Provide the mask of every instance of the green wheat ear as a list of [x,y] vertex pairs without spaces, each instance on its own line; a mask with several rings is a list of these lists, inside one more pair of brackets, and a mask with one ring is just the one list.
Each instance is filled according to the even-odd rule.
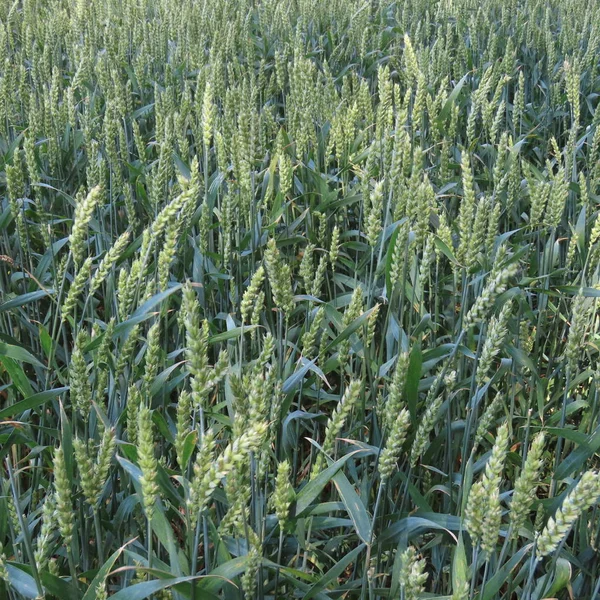
[[425,559],[419,559],[416,551],[414,547],[410,546],[402,553],[401,560],[401,567],[399,579],[401,589],[406,600],[416,600],[420,598],[425,588],[425,584],[429,574],[425,572],[426,564]]
[[64,545],[69,548],[72,542],[75,524],[75,516],[73,510],[71,484],[66,469],[63,446],[62,445],[55,449],[54,456],[54,483],[56,502],[56,513],[59,530],[63,540]]
[[401,452],[402,447],[406,439],[407,433],[410,423],[410,415],[407,409],[403,409],[394,422],[388,436],[388,441],[384,449],[381,453],[378,467],[382,483],[388,480],[391,476],[395,468]]
[[582,512],[595,504],[600,496],[600,475],[594,471],[586,471],[579,481],[566,497],[554,516],[549,519],[545,527],[538,535],[536,547],[536,557],[540,559],[553,553],[558,547]]
[[510,516],[513,538],[517,537],[520,529],[524,524],[531,510],[536,495],[538,480],[543,464],[543,455],[545,440],[544,432],[541,432],[536,435],[531,445],[521,472],[516,482],[510,508]]
[[8,571],[6,567],[6,557],[2,543],[0,543],[0,580],[7,582],[9,581]]
[[151,522],[159,496],[159,489],[157,481],[158,473],[158,462],[155,457],[154,448],[154,430],[151,411],[145,407],[140,407],[138,415],[138,461],[142,474],[140,481],[142,489],[142,496],[143,504],[148,520]]
[[284,530],[289,517],[289,509],[294,496],[294,491],[290,481],[291,469],[288,461],[284,461],[278,464],[273,500],[273,504],[279,525],[281,530]]

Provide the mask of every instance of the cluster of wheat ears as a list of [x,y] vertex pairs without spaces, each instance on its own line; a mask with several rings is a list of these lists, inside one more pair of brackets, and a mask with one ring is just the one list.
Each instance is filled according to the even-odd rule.
[[597,311],[600,283],[600,2],[584,0],[0,0],[0,599],[359,600],[600,599],[600,322]]

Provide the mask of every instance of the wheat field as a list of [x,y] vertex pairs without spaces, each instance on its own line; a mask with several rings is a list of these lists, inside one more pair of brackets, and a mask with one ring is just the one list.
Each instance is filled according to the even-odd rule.
[[600,3],[586,0],[1,0],[0,13],[0,599],[121,600],[328,600],[524,600],[600,598],[600,320]]

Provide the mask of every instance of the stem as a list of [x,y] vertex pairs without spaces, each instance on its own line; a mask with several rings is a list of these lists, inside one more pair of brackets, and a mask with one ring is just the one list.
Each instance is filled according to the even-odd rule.
[[274,594],[277,598],[278,583],[279,585],[280,567],[281,561],[283,548],[284,534],[283,530],[280,525],[279,540],[277,558],[277,565],[275,577],[274,588]]
[[367,549],[361,589],[361,600],[364,600],[368,581],[368,577],[369,567],[375,530],[376,521],[379,508],[384,489],[385,489],[386,481],[382,481],[379,486],[372,518],[369,542],[367,546]]
[[477,566],[480,546],[480,544],[478,541],[477,544],[473,550],[472,570],[471,579],[470,594],[469,596],[470,600],[473,600],[475,591],[477,575],[478,565]]
[[151,519],[147,517],[147,542],[148,564],[148,569],[152,569],[152,532]]
[[76,570],[73,553],[71,546],[67,549],[69,568],[71,576],[71,581],[75,591],[79,596],[79,590],[78,590]]
[[101,535],[101,528],[98,511],[95,507],[93,510],[93,517],[95,529],[96,538],[96,542],[99,564],[101,565],[104,563],[102,542]]

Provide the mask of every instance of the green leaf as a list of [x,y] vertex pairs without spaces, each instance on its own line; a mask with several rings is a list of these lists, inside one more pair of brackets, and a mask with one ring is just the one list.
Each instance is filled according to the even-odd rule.
[[155,295],[145,302],[133,313],[129,319],[117,325],[114,331],[114,336],[122,334],[126,336],[135,325],[151,318],[154,316],[154,309],[172,294],[180,290],[182,286],[180,283]]
[[586,461],[600,449],[600,424],[591,435],[580,445],[575,449],[569,453],[567,457],[558,465],[555,476],[555,480],[563,480],[573,472],[578,469],[582,469]]
[[447,246],[438,236],[435,236],[434,241],[436,248],[440,251],[453,263],[457,262],[452,249]]
[[201,590],[210,592],[217,593],[225,583],[232,583],[232,580],[246,571],[249,556],[245,555],[228,561],[220,565],[211,571],[210,575],[205,577],[198,586]]
[[43,368],[44,365],[28,351],[22,347],[13,345],[0,341],[0,357],[7,357],[17,361],[29,363]]
[[[290,376],[286,380],[283,385],[282,388],[283,393],[288,393],[296,389],[306,374],[311,368],[315,364],[316,358],[309,362],[305,360],[301,367]],[[301,360],[297,363],[300,364]]]
[[365,543],[370,543],[371,535],[371,520],[362,501],[347,478],[343,473],[338,471],[336,475],[333,477],[333,481],[352,521],[359,537]]
[[397,541],[406,535],[409,540],[416,535],[424,532],[440,530],[444,530],[457,541],[452,531],[460,531],[461,527],[461,521],[459,517],[447,514],[425,513],[416,513],[416,515],[404,517],[384,531],[379,537],[380,542],[388,541],[392,540]]
[[337,585],[337,579],[346,569],[352,562],[354,562],[361,552],[366,548],[366,544],[363,543],[342,558],[339,562],[320,578],[318,582],[313,585],[303,597],[303,600],[309,600],[322,590],[326,588],[328,584],[335,581]]
[[197,430],[191,430],[186,436],[183,446],[182,467],[183,469],[187,468],[189,462],[193,452],[197,444],[198,434]]
[[296,498],[296,517],[300,516],[307,511],[310,506],[325,486],[331,481],[334,476],[344,465],[347,461],[360,451],[355,451],[344,456],[328,467],[308,483],[298,494]]
[[[151,525],[158,539],[168,552],[172,571],[177,575],[182,573],[181,567],[172,529],[164,514],[164,507],[160,499],[156,505],[156,509],[153,516]],[[117,460],[128,474],[132,477],[136,490],[141,498],[141,481],[142,473],[139,467],[126,459],[117,455]],[[161,482],[159,477],[159,484]]]
[[54,290],[50,289],[48,290],[40,290],[20,295],[5,302],[0,305],[0,312],[2,312],[26,305],[27,304],[34,302],[46,296],[53,294]]
[[22,365],[16,361],[8,357],[0,358],[0,364],[2,364],[9,375],[16,389],[25,397],[29,397],[34,395],[34,391],[28,378],[23,369]]
[[185,361],[181,361],[172,365],[158,374],[154,379],[150,387],[149,393],[151,397],[154,397],[160,390],[164,389],[169,378],[173,371],[174,371],[183,364],[185,364]]
[[209,344],[213,344],[221,342],[226,341],[240,337],[242,334],[249,333],[259,327],[259,325],[248,325],[241,327],[236,327],[222,333],[209,337],[208,342]]
[[445,121],[448,117],[453,104],[457,98],[461,90],[471,73],[466,73],[457,84],[454,88],[450,94],[438,116],[437,121],[439,125],[443,125]]
[[164,509],[161,502],[158,502],[152,520],[152,528],[158,538],[169,554],[170,566],[173,573],[179,576],[182,571],[172,529],[164,514]]
[[42,584],[45,590],[61,600],[80,600],[81,596],[74,589],[70,582],[57,576],[55,576],[46,571],[43,571],[39,573]]
[[462,534],[458,534],[458,543],[454,551],[452,566],[452,587],[454,591],[459,590],[462,584],[469,581],[468,566],[464,543]]
[[510,577],[511,572],[519,563],[525,554],[530,551],[532,544],[528,544],[516,552],[504,566],[496,571],[495,575],[488,582],[485,587],[485,591],[482,600],[493,600],[500,589]]
[[572,566],[570,562],[563,558],[558,558],[556,562],[552,584],[549,590],[544,592],[544,597],[548,598],[556,596],[564,589],[568,586],[572,576]]
[[411,352],[409,362],[405,391],[408,406],[411,416],[413,426],[417,426],[417,408],[419,384],[423,358],[421,350],[419,345],[415,345]]
[[51,390],[47,390],[33,395],[19,402],[0,410],[0,418],[6,418],[33,408],[40,406],[57,397],[61,394],[69,390],[69,387],[62,387]]
[[355,332],[367,322],[369,317],[373,311],[374,307],[365,312],[345,328],[343,332],[328,345],[325,352],[329,352],[343,341],[347,339]]
[[144,600],[156,592],[163,590],[182,583],[192,582],[201,578],[204,576],[190,576],[182,577],[152,580],[133,585],[123,589],[111,596],[111,600]]
[[34,599],[38,597],[39,593],[35,580],[32,576],[20,569],[16,563],[7,562],[6,567],[8,574],[8,583],[21,595],[28,599]]
[[131,544],[133,540],[132,540],[115,551],[107,560],[100,569],[91,583],[82,600],[95,600],[96,596],[96,591],[99,585],[105,581],[109,573],[127,545]]

